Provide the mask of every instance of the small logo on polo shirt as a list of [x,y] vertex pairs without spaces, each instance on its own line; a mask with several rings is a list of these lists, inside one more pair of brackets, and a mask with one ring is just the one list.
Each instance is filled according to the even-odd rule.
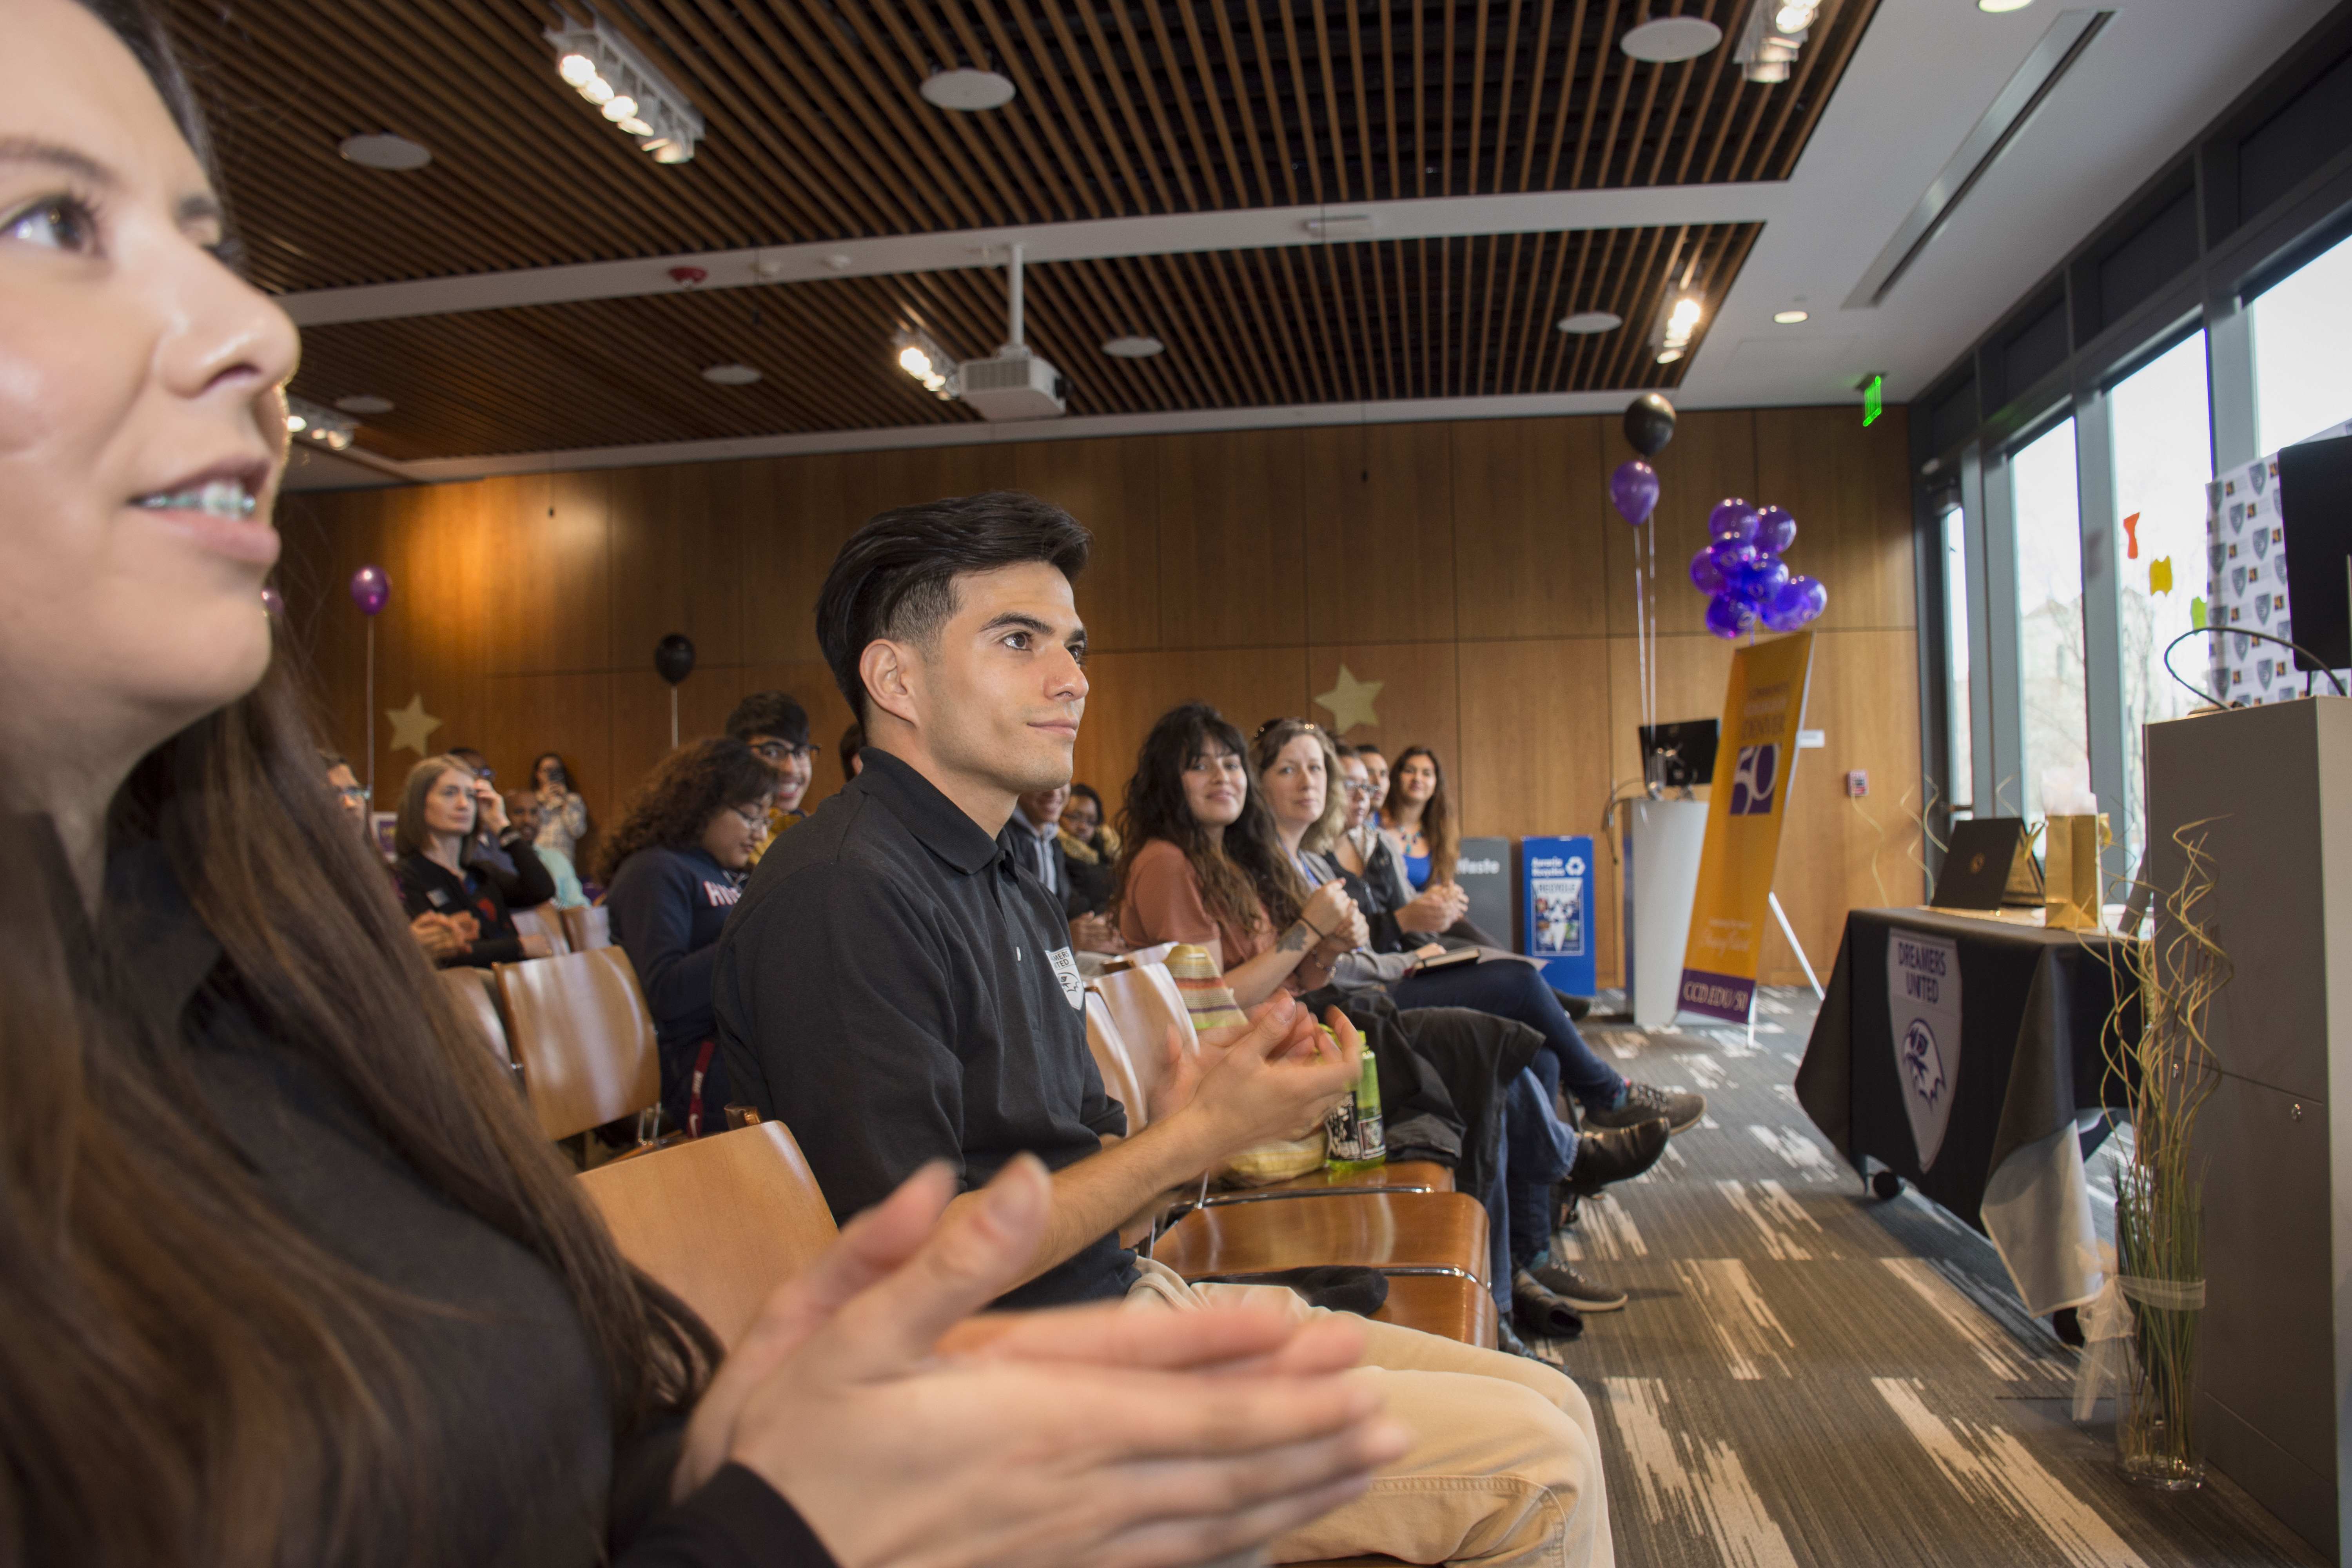
[[1083,981],[1070,947],[1064,947],[1048,952],[1049,961],[1067,1000],[1074,1010],[1084,1011]]

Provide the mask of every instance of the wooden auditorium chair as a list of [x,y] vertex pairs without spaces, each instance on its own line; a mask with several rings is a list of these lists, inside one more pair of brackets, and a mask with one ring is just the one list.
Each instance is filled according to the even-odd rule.
[[[1388,1173],[1388,1167],[1343,1178],[1209,1195],[1164,1232],[1149,1214],[1121,1227],[1122,1241],[1145,1242],[1151,1256],[1190,1280],[1217,1281],[1315,1265],[1350,1265],[1375,1268],[1389,1280],[1390,1297],[1375,1319],[1491,1348],[1496,1343],[1496,1312],[1487,1279],[1487,1215],[1476,1199],[1450,1191],[1450,1173],[1433,1164],[1426,1178],[1414,1178],[1400,1162],[1397,1185],[1364,1181]],[[1147,1052],[1137,1048],[1138,1040],[1163,1041],[1172,1026],[1183,1049],[1198,1049],[1189,1019],[1165,967],[1149,966],[1098,978],[1087,997],[1088,1040],[1108,1092],[1127,1109],[1131,1135],[1149,1125],[1149,1098],[1168,1069],[1165,1045]]]
[[548,1139],[558,1142],[635,1113],[639,1118],[639,1152],[652,1144],[648,1116],[661,1098],[656,1032],[630,962],[623,949],[608,948],[495,967],[514,1050],[522,1066],[528,1098]]
[[609,910],[602,904],[565,909],[560,911],[570,950],[577,953],[612,946]]
[[454,967],[437,971],[437,978],[457,1005],[460,1014],[478,1029],[496,1059],[511,1069],[517,1066],[496,995],[495,982],[490,973],[474,967]]
[[535,933],[544,937],[550,944],[551,955],[562,955],[573,951],[559,910],[551,904],[509,910],[519,934],[527,937]]

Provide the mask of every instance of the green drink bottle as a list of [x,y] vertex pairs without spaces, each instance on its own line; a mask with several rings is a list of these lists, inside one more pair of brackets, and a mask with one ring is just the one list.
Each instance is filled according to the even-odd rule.
[[1360,1044],[1351,1028],[1342,1047],[1356,1049],[1359,1073],[1351,1094],[1326,1113],[1327,1171],[1335,1174],[1351,1174],[1384,1165],[1386,1157],[1378,1066],[1373,1054]]

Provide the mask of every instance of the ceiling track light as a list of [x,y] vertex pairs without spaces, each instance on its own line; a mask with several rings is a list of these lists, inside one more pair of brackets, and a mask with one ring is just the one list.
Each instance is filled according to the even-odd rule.
[[918,327],[898,331],[893,338],[894,360],[898,368],[943,402],[955,398],[954,379],[960,367],[959,363],[943,350],[929,334]]
[[1685,288],[1671,293],[1651,333],[1651,343],[1658,364],[1671,364],[1684,358],[1688,352],[1695,334],[1705,319],[1705,303],[1699,293]]
[[598,108],[603,118],[659,163],[671,164],[690,161],[706,130],[703,120],[686,94],[626,39],[598,20],[589,26],[550,29],[544,36],[556,48],[558,75],[585,100]]
[[289,435],[301,443],[340,452],[352,445],[358,423],[347,415],[299,397],[287,396],[286,427]]
[[1817,17],[1821,0],[1753,0],[1734,59],[1742,68],[1747,80],[1762,86],[1788,81],[1797,58]]

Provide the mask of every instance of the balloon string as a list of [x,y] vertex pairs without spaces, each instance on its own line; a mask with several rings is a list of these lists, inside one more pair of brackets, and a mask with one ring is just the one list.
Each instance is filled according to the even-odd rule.
[[363,723],[367,739],[367,756],[369,804],[371,815],[371,832],[373,836],[373,814],[376,807],[375,781],[375,732],[373,727],[373,693],[374,658],[373,617],[371,614],[366,622],[366,658],[365,709],[363,712]]
[[1656,526],[1654,513],[1648,527],[1644,530],[1648,573],[1648,599],[1646,619],[1650,647],[1644,663],[1645,672],[1644,700],[1646,721],[1654,729],[1657,722],[1656,685],[1658,676],[1656,584],[1657,580],[1655,548]]
[[[1647,663],[1648,652],[1645,624],[1641,549],[1638,538],[1633,556],[1635,591],[1633,606],[1636,617],[1637,678],[1637,702],[1644,725],[1650,722],[1646,694],[1648,680]],[[1649,769],[1645,756],[1644,766],[1645,784],[1656,782],[1648,778]]]

